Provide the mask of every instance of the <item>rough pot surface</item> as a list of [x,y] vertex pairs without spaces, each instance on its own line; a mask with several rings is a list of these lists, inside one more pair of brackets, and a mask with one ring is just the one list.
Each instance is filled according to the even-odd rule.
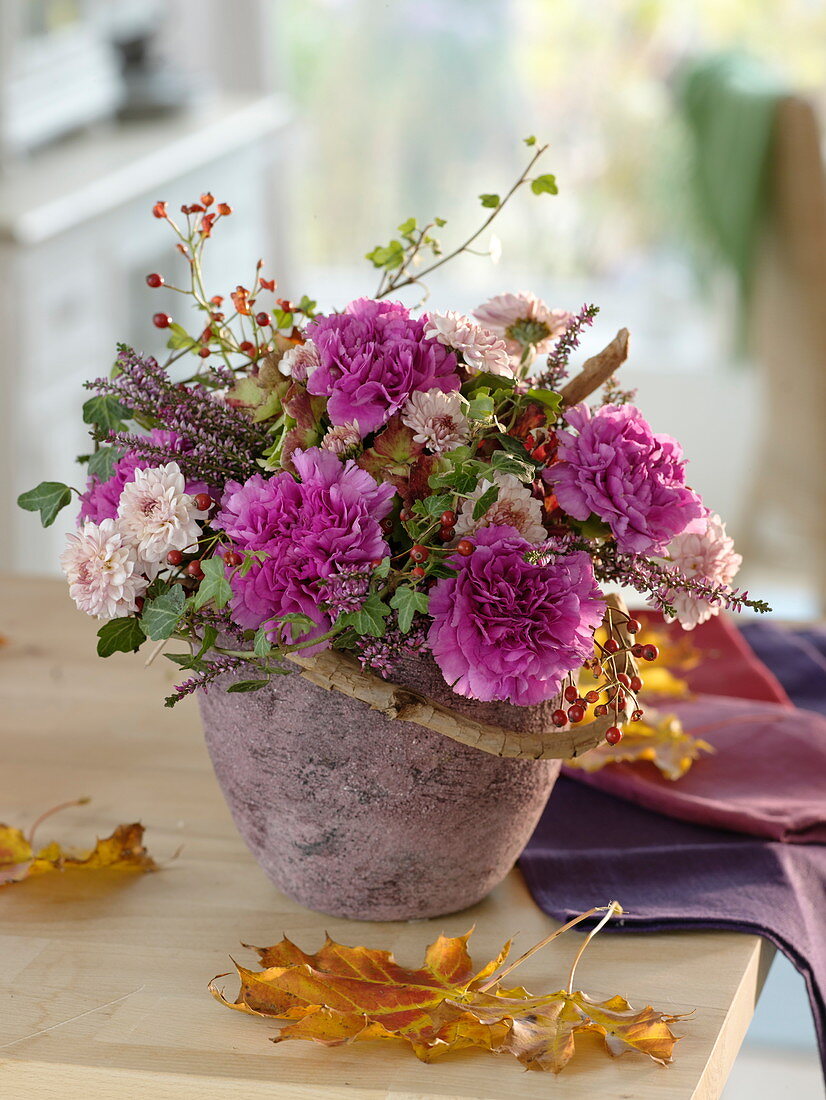
[[[225,693],[230,677],[198,695],[208,749],[221,787],[239,832],[271,880],[302,905],[334,915],[363,921],[436,917],[475,904],[505,877],[529,839],[558,774],[561,762],[498,758],[412,723],[388,718],[359,701],[312,684],[297,674],[275,678],[267,688],[251,693]],[[556,700],[528,708],[460,699],[448,688],[430,655],[415,655],[401,665],[392,680],[482,720],[524,730],[549,729]]]

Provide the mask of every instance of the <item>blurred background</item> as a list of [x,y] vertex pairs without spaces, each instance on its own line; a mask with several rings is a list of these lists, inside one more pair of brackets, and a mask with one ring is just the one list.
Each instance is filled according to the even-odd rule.
[[[725,518],[747,561],[742,579],[787,618],[818,617],[826,600],[826,429],[826,185],[822,156],[822,120],[826,115],[826,7],[821,0],[591,0],[330,0],[4,0],[0,6],[0,264],[4,345],[0,371],[2,569],[53,574],[65,529],[59,520],[44,539],[36,516],[14,508],[16,495],[45,479],[78,483],[74,457],[88,448],[80,416],[84,380],[107,372],[118,340],[157,354],[164,338],[150,323],[153,312],[180,308],[175,296],[146,288],[145,273],[158,270],[171,281],[179,269],[170,233],[149,215],[153,201],[167,199],[172,210],[208,189],[236,209],[207,251],[208,290],[221,295],[250,280],[259,256],[286,298],[308,294],[326,308],[373,291],[378,280],[363,256],[409,216],[446,218],[442,242],[458,244],[481,221],[480,192],[504,192],[526,162],[525,136],[551,142],[544,169],[557,175],[558,197],[520,195],[478,244],[482,253],[445,268],[430,284],[433,306],[468,311],[492,294],[525,288],[568,310],[593,301],[602,309],[582,351],[598,351],[623,324],[632,332],[632,357],[623,373],[653,425],[680,438],[690,460],[690,481]],[[823,1094],[802,982],[788,965],[777,962],[725,1097]]]

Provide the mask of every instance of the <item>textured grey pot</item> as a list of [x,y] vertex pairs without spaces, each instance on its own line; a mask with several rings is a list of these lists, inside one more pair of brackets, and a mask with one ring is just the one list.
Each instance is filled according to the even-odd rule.
[[[316,686],[297,674],[275,678],[267,688],[251,693],[225,693],[230,677],[198,695],[208,749],[221,787],[239,832],[272,882],[302,905],[333,915],[362,920],[399,920],[439,916],[479,902],[510,870],[534,828],[558,774],[561,762],[499,758],[412,723],[388,719],[358,700]],[[559,701],[528,707],[462,700],[449,689],[429,654],[409,658],[393,677],[394,681],[484,721],[526,731],[551,728],[550,714]]]

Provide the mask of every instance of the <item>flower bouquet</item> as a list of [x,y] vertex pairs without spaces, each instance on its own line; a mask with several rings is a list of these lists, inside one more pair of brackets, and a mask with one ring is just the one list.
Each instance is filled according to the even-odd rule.
[[[165,364],[121,346],[111,374],[93,381],[83,414],[95,441],[83,490],[46,482],[19,499],[48,525],[76,491],[81,510],[60,561],[78,608],[104,621],[98,633],[100,656],[180,640],[186,650],[166,654],[183,672],[166,704],[197,693],[216,771],[244,838],[276,881],[305,904],[355,917],[411,917],[450,911],[477,900],[507,872],[534,826],[563,758],[621,738],[623,720],[640,715],[638,661],[657,654],[633,639],[640,626],[608,588],[628,586],[689,628],[724,607],[766,607],[729,586],[740,562],[720,520],[687,484],[680,445],[654,431],[613,377],[627,355],[626,330],[573,375],[569,362],[597,309],[568,314],[526,293],[500,294],[467,315],[409,308],[396,297],[474,243],[523,186],[539,196],[557,193],[554,176],[531,174],[544,149],[529,138],[530,163],[505,197],[483,194],[484,223],[468,240],[445,254],[435,234],[444,220],[403,222],[396,237],[367,255],[382,276],[374,297],[355,300],[338,312],[318,313],[312,299],[281,300],[259,261],[252,285],[213,297],[205,287],[201,256],[230,207],[205,193],[175,222],[162,201],[152,211],[172,229],[191,276],[181,291],[200,317],[192,331],[163,312],[153,322],[170,334]],[[576,674],[586,665],[598,686],[580,696]]]

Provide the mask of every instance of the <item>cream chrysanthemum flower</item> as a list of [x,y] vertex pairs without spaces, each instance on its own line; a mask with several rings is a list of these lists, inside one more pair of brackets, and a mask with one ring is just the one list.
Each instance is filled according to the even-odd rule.
[[418,391],[411,394],[404,406],[401,414],[403,423],[414,432],[414,441],[423,445],[434,453],[449,451],[465,442],[469,434],[469,424],[462,408],[462,400],[458,392],[446,393],[438,389],[431,389],[425,392]]
[[361,450],[362,442],[358,424],[354,422],[348,422],[342,425],[329,427],[320,444],[322,449],[338,455],[350,457]]
[[94,617],[109,619],[128,614],[137,608],[137,598],[145,592],[149,581],[141,573],[134,546],[122,533],[113,519],[105,519],[99,525],[88,520],[81,529],[68,535],[66,546],[60,557],[61,567],[69,583],[70,594],[79,609]]
[[118,506],[118,525],[124,536],[134,543],[138,556],[148,567],[157,566],[170,550],[183,550],[195,544],[200,536],[200,529],[197,521],[206,519],[208,513],[198,509],[192,496],[186,493],[184,477],[177,463],[172,462],[162,466],[135,470],[135,480],[124,486]]
[[[742,557],[735,551],[733,540],[727,535],[725,525],[718,514],[710,514],[703,519],[692,522],[687,530],[674,538],[669,545],[668,554],[671,561],[688,577],[697,577],[708,581],[715,585],[730,584],[740,568]],[[668,597],[676,612],[676,618],[684,629],[691,629],[720,613],[721,605],[714,605],[688,592],[674,592]]]
[[304,343],[290,348],[282,355],[278,365],[281,373],[298,381],[306,381],[309,376],[320,364],[319,351],[313,341],[309,340]]
[[[455,527],[456,538],[461,538],[470,535],[480,527],[495,526],[513,526],[530,542],[541,543],[547,539],[547,533],[542,523],[542,504],[515,475],[495,471],[491,480],[483,480],[463,502]],[[479,519],[473,520],[473,511],[477,502],[494,484],[499,490],[498,498]]]
[[549,351],[553,343],[565,330],[573,316],[566,311],[552,309],[534,294],[527,292],[518,292],[494,296],[474,310],[473,315],[477,321],[503,340],[510,355],[519,359],[526,347],[532,347],[538,355]]
[[454,311],[442,312],[432,312],[428,314],[425,335],[460,353],[468,367],[474,372],[487,372],[498,375],[513,377],[509,353],[504,340],[466,316]]

